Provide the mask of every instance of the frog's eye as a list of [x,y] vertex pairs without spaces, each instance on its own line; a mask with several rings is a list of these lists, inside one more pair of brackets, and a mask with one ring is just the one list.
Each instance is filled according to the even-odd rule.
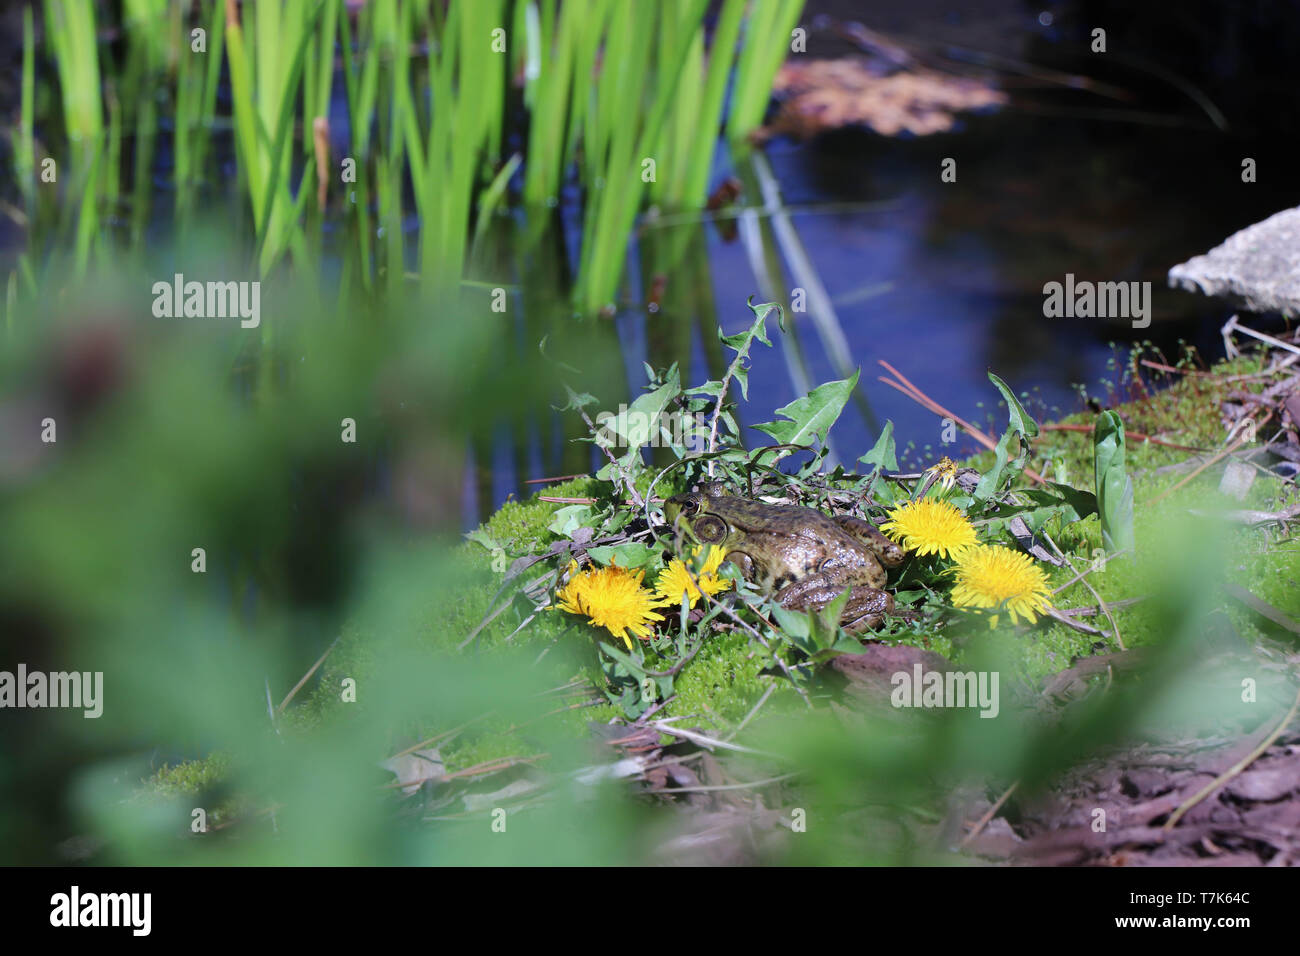
[[699,495],[693,493],[680,496],[674,501],[679,502],[682,514],[688,517],[692,517],[700,512],[701,502]]
[[698,519],[693,525],[693,529],[696,535],[702,543],[709,544],[720,543],[726,536],[726,525],[722,520],[716,517],[707,515]]

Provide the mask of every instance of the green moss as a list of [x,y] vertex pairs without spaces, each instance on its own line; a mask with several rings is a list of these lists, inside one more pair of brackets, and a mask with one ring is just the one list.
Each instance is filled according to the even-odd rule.
[[953,642],[950,638],[944,635],[929,632],[911,633],[904,632],[901,636],[884,638],[886,643],[914,646],[937,653],[946,658],[953,659],[956,652]]
[[173,765],[165,765],[144,781],[145,787],[153,792],[163,796],[196,796],[206,792],[224,782],[229,772],[231,764],[230,756],[222,751],[201,759],[186,761]]
[[232,763],[232,757],[224,752],[216,752],[204,758],[161,767],[151,776],[143,780],[134,798],[141,801],[182,801],[188,804],[198,800],[204,800],[208,827],[214,827],[251,811],[256,804],[248,795],[228,792]]
[[302,692],[281,717],[281,728],[293,732],[308,732],[325,722],[354,713],[356,708],[364,708],[364,702],[344,705],[343,700],[343,681],[350,677],[360,684],[373,670],[381,650],[374,635],[360,628],[354,623],[346,623],[338,641],[312,684]]
[[479,529],[503,547],[509,553],[514,555],[537,553],[559,538],[548,527],[557,511],[566,505],[562,503],[537,500],[541,496],[563,498],[597,497],[608,492],[608,485],[589,477],[580,477],[550,486],[525,501],[506,501]]
[[452,772],[511,757],[530,756],[544,752],[542,737],[557,735],[577,739],[587,736],[587,724],[591,722],[605,723],[621,712],[606,702],[583,706],[584,700],[559,699],[544,705],[547,709],[530,720],[515,724],[503,717],[492,717],[480,722],[440,748],[447,769]]
[[[595,723],[606,724],[623,713],[611,703],[603,702],[594,705],[568,710],[554,716],[557,726],[565,729],[576,735],[585,735],[589,724]],[[592,687],[599,687],[599,684],[593,682]]]
[[447,771],[454,772],[510,757],[531,756],[541,752],[536,744],[519,733],[510,731],[509,724],[503,720],[477,728],[473,733],[462,735],[440,748]]
[[[733,631],[714,636],[675,679],[673,689],[676,696],[664,709],[665,716],[691,716],[693,722],[703,726],[724,727],[743,718],[766,690],[773,678],[759,676],[764,664],[745,633]],[[780,683],[767,706],[776,711],[798,697],[788,684]]]

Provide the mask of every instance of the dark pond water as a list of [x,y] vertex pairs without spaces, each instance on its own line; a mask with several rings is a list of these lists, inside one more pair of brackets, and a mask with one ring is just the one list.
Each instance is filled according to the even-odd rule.
[[[960,60],[997,58],[1011,103],[997,113],[964,116],[952,132],[924,138],[886,138],[861,129],[842,130],[805,142],[776,138],[764,149],[795,229],[834,305],[853,368],[862,368],[859,402],[849,406],[831,436],[840,458],[851,461],[871,446],[881,422],[891,419],[912,463],[975,450],[972,442],[941,446],[939,418],[876,379],[883,358],[944,406],[975,423],[999,430],[1005,419],[986,373],[993,370],[1029,399],[1031,411],[1043,418],[1082,409],[1078,384],[1103,400],[1130,345],[1149,339],[1173,360],[1183,339],[1211,360],[1222,352],[1218,328],[1231,312],[1225,305],[1166,287],[1167,269],[1218,244],[1232,232],[1300,201],[1294,175],[1296,96],[1280,84],[1275,32],[1295,27],[1254,5],[1192,4],[1162,29],[1160,15],[1103,3],[921,3],[810,3],[804,23],[813,25],[818,14],[860,19],[932,55],[961,43]],[[808,315],[794,314],[792,323],[805,374],[788,337],[774,336],[774,349],[756,349],[746,424],[764,420],[811,385],[843,376],[833,354]],[[1065,281],[1068,273],[1080,280],[1151,283],[1151,326],[1136,330],[1128,320],[1044,317],[1044,284]],[[710,226],[707,233],[709,289],[723,331],[736,332],[753,320],[744,300],[762,293],[741,237]],[[667,323],[686,321],[685,316],[626,308],[616,319],[630,383],[645,381],[641,366]],[[504,439],[493,459],[491,476],[469,493],[467,519],[517,491],[518,468]],[[707,377],[699,329],[673,353],[692,383]],[[1088,53],[1089,23],[1109,24],[1110,58]],[[844,53],[827,30],[812,29],[810,55]],[[949,156],[957,160],[957,183],[940,182],[940,163]],[[1242,158],[1257,160],[1258,182],[1241,182]],[[525,458],[530,477],[547,474],[537,454]],[[1079,79],[1074,83],[1040,79],[1048,69]],[[751,183],[740,204],[763,205]],[[716,179],[736,171],[720,156]],[[1270,55],[1267,69],[1250,58],[1261,49]]]

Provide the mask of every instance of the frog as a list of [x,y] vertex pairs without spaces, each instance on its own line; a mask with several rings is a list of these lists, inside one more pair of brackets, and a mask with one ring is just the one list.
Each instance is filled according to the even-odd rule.
[[878,628],[894,610],[894,597],[885,590],[887,567],[898,567],[905,559],[905,551],[868,521],[851,515],[830,516],[813,508],[797,505],[776,505],[728,494],[722,484],[713,482],[696,491],[678,494],[664,501],[665,521],[702,545],[724,547],[727,561],[735,565],[744,577],[787,609],[819,611],[849,588],[850,594],[839,621],[850,634]]

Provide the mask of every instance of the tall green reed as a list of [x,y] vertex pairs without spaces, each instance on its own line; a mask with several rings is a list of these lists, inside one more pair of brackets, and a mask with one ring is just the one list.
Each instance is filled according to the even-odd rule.
[[35,173],[36,164],[34,127],[35,49],[33,10],[29,7],[23,11],[23,58],[21,71],[20,116],[14,145],[15,171],[17,182],[27,207],[26,214],[29,224],[34,217]]
[[205,179],[211,147],[225,38],[226,17],[221,5],[213,4],[202,19],[206,56],[192,56],[192,41],[181,26],[181,48],[176,60],[176,75],[173,156],[174,165],[175,211],[178,225],[185,226],[194,210],[196,194]]
[[733,142],[738,142],[762,123],[775,76],[790,49],[792,33],[804,6],[804,0],[753,0],[740,54],[737,60],[733,96],[727,120],[727,136]]
[[247,190],[256,224],[259,271],[265,275],[282,255],[292,247],[302,265],[309,265],[300,222],[301,207],[310,192],[300,187],[296,198],[290,184],[293,128],[296,98],[305,73],[309,45],[316,30],[324,30],[322,14],[330,5],[330,0],[288,0],[281,4],[260,4],[244,9],[242,18],[233,0],[227,0],[226,47],[241,178]]
[[[342,283],[370,289],[377,277],[396,294],[414,277],[427,292],[460,287],[488,220],[519,198],[533,240],[551,225],[566,182],[577,184],[583,230],[572,296],[576,310],[591,315],[616,303],[636,219],[650,209],[692,210],[704,205],[720,127],[736,133],[757,122],[802,0],[722,0],[711,35],[706,28],[707,0],[669,0],[652,4],[542,0],[374,0],[353,11],[341,0],[287,0],[275,4],[206,0],[189,9],[159,0],[125,0],[120,15],[132,52],[120,64],[100,55],[95,4],[45,0],[46,31],[58,71],[62,124],[72,147],[71,195],[80,195],[73,228],[76,268],[83,271],[101,234],[100,215],[106,205],[129,203],[131,245],[144,241],[159,111],[172,105],[176,223],[189,223],[203,187],[214,179],[218,92],[228,83],[238,183],[260,274],[266,275],[289,255],[296,267],[315,273],[328,250],[321,224],[327,205],[347,209]],[[14,154],[29,207],[35,162],[32,43],[28,16],[23,111]],[[346,136],[331,134],[328,122],[336,72],[341,74],[349,128]],[[655,254],[665,267],[679,260],[687,247],[682,229]],[[502,156],[506,135],[527,129],[520,152]],[[191,29],[206,30],[206,57],[190,49]],[[353,162],[356,178],[341,182],[340,162]],[[133,143],[133,163],[123,164],[124,142]],[[330,155],[331,143],[344,143],[345,155]],[[129,169],[134,190],[119,191]]]
[[78,273],[84,272],[99,225],[99,203],[102,184],[99,173],[103,147],[103,114],[95,8],[94,4],[67,0],[46,0],[44,9],[46,34],[57,64],[64,130],[68,140],[70,155],[60,178],[70,184],[68,195],[80,195],[75,232],[74,263]]

